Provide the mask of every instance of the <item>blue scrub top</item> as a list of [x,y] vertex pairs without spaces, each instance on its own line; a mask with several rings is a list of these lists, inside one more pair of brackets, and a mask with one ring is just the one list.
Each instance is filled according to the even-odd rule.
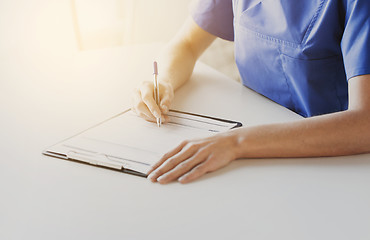
[[264,95],[274,101],[306,117],[346,110],[348,106],[348,79],[359,75],[370,74],[370,0],[225,0],[199,0],[192,9],[192,17],[200,27],[212,34],[227,40],[235,41],[235,58],[244,85]]

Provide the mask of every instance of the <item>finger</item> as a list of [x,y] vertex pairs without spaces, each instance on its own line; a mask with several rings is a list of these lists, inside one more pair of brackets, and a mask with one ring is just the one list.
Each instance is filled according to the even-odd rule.
[[200,150],[202,151],[199,151],[187,160],[182,162],[179,164],[173,169],[167,173],[158,178],[158,182],[162,184],[165,184],[177,179],[188,172],[199,164],[207,159],[208,153],[208,152],[204,150]]
[[178,179],[179,182],[184,184],[193,181],[198,178],[210,171],[210,163],[209,159],[207,160],[195,167],[189,172],[184,175]]
[[169,121],[169,117],[166,115],[162,115],[161,119],[162,121],[162,123],[168,123]]
[[145,87],[141,88],[141,96],[143,101],[151,113],[156,118],[160,118],[161,116],[161,111],[159,107],[156,103],[153,97],[153,88],[148,87]]
[[180,163],[188,159],[192,156],[194,155],[197,150],[197,146],[193,145],[187,148],[183,148],[180,152],[169,158],[160,166],[154,171],[150,174],[149,179],[153,181],[157,181],[159,177],[173,169]]
[[160,107],[161,111],[166,114],[169,112],[170,107],[172,100],[168,97],[167,96],[165,97],[162,99],[161,98]]
[[144,102],[142,100],[141,94],[139,90],[136,90],[133,95],[132,99],[132,103],[133,107],[132,108],[135,113],[139,116],[142,117],[147,120],[151,121],[155,121],[155,118],[151,113]]
[[169,109],[174,97],[173,91],[169,89],[167,89],[161,96],[161,98],[160,107],[163,113],[167,113],[169,110]]
[[156,123],[156,119],[152,117],[149,117],[145,114],[141,112],[137,114],[137,115],[147,121],[151,122]]
[[182,150],[182,148],[188,143],[185,141],[183,142],[173,149],[162,156],[160,160],[153,165],[150,169],[147,174],[150,175],[150,173],[151,173],[161,165],[169,158],[173,156]]
[[194,153],[193,150],[187,150],[185,151],[181,151],[173,157],[172,157],[168,159],[159,167],[154,171],[150,174],[149,179],[154,182],[157,181],[163,175],[175,168],[177,165],[191,157]]
[[139,107],[137,108],[136,108],[135,112],[136,112],[138,116],[144,118],[144,119],[152,122],[156,122],[156,119],[146,107],[147,106],[143,103],[140,103]]

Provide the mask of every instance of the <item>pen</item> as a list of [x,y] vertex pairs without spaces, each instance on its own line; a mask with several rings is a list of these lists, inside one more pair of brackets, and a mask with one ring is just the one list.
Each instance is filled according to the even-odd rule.
[[[154,98],[157,105],[158,107],[160,103],[159,92],[158,75],[158,68],[157,63],[155,60],[153,64],[154,68],[154,74],[153,72],[154,78]],[[161,118],[156,117],[157,125],[159,128],[161,125]]]

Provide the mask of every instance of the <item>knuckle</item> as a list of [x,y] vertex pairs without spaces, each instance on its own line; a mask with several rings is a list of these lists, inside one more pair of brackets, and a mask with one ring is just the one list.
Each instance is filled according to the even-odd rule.
[[190,143],[187,145],[187,149],[186,150],[190,151],[194,151],[198,149],[200,146],[200,144],[196,143]]
[[196,150],[197,146],[198,145],[192,144],[188,146],[187,151],[192,151]]
[[207,148],[201,148],[198,152],[199,155],[203,156],[208,155],[209,152]]
[[194,169],[194,172],[201,174],[201,173],[205,173],[207,171],[207,167],[206,164],[201,164],[203,165],[200,165]]
[[189,162],[185,162],[183,163],[178,167],[181,169],[190,169],[191,168],[191,164]]
[[177,165],[178,159],[178,157],[173,157],[169,159],[166,161],[166,166],[172,167],[176,165]]

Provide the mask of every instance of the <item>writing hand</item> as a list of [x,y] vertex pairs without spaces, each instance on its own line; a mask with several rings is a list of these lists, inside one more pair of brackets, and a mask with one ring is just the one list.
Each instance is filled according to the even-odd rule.
[[172,87],[169,83],[163,82],[159,82],[159,90],[160,90],[159,94],[161,101],[159,106],[156,104],[153,93],[154,93],[154,87],[152,81],[145,81],[141,83],[139,87],[135,89],[131,99],[131,105],[132,105],[131,109],[139,116],[149,121],[155,122],[157,118],[161,118],[162,116],[162,121],[166,122],[166,117],[163,117],[162,114],[166,114],[169,110],[169,109],[174,97],[174,91]]

